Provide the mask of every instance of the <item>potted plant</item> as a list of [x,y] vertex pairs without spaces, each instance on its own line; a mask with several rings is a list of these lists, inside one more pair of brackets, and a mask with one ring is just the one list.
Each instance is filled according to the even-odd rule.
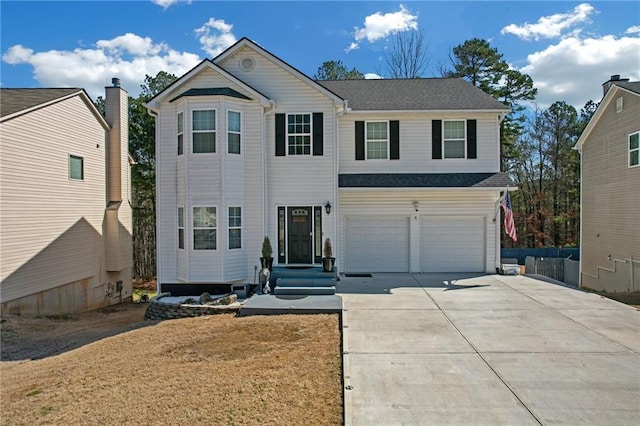
[[324,255],[322,259],[323,263],[323,272],[333,272],[335,261],[335,257],[333,257],[332,249],[332,245],[330,239],[326,237],[324,244]]
[[260,259],[262,269],[266,268],[270,271],[272,270],[273,262],[272,251],[272,247],[268,236],[265,236],[263,240],[261,254],[262,252],[262,256]]

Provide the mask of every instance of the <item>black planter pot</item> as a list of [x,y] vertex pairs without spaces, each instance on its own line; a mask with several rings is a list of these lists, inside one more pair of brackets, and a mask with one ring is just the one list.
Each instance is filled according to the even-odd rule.
[[335,258],[333,257],[324,257],[326,258],[322,258],[323,267],[323,271],[326,272],[333,272],[335,262]]
[[272,271],[273,263],[273,257],[266,258],[262,257],[260,259],[261,265],[261,269],[267,268],[270,271]]

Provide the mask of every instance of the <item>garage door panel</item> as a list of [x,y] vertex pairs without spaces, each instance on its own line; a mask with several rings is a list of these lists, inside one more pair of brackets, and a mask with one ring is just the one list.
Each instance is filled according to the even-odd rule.
[[346,272],[408,272],[409,266],[409,217],[348,217],[347,221]]
[[485,270],[485,223],[483,217],[440,217],[422,216],[421,221],[421,272],[481,272]]

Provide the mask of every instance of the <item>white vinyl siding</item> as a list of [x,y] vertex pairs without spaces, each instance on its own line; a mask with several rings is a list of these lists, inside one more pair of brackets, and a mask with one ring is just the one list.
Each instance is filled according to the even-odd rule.
[[[500,161],[499,125],[497,114],[485,113],[464,114],[460,113],[449,113],[445,115],[438,113],[416,112],[394,113],[347,114],[338,117],[339,131],[339,173],[461,173],[500,172]],[[401,154],[400,159],[392,161],[355,161],[355,121],[375,121],[378,120],[399,120],[399,146]],[[464,158],[455,159],[451,158],[446,161],[432,159],[432,120],[448,120],[457,120],[476,119],[477,159],[470,161]]]
[[227,111],[227,133],[228,153],[233,154],[241,154],[241,113],[237,111]]
[[216,153],[216,110],[194,110],[192,113],[192,139],[193,153]]
[[369,160],[372,159],[388,159],[389,144],[388,121],[367,121],[365,128],[366,158]]

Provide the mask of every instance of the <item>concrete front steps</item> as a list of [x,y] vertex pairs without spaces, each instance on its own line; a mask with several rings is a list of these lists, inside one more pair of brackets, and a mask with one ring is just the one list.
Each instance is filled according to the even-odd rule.
[[273,295],[335,295],[335,290],[337,278],[336,272],[324,272],[322,267],[317,266],[299,267],[275,266],[272,271],[270,283],[273,289]]

